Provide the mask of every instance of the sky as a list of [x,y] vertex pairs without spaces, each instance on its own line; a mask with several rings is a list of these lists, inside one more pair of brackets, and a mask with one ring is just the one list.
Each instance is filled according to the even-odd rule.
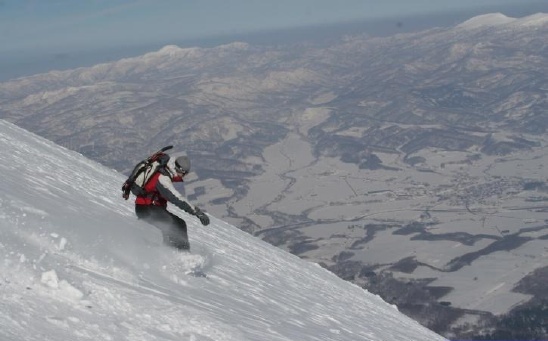
[[[8,69],[25,60],[54,58],[58,62],[67,60],[68,55],[83,51],[87,52],[100,50],[127,49],[136,46],[178,44],[183,41],[222,35],[227,36],[260,31],[329,24],[353,21],[386,19],[396,17],[407,17],[466,12],[470,15],[501,11],[510,16],[516,12],[523,14],[531,14],[548,8],[546,0],[461,0],[457,1],[441,0],[280,0],[273,1],[259,0],[202,0],[198,1],[166,0],[0,0],[0,65]],[[0,81],[7,77],[0,75]]]
[[487,7],[500,8],[513,4],[525,6],[536,1],[518,0],[462,0],[458,1],[434,0],[395,0],[389,1],[367,0],[283,0],[272,1],[252,0],[211,0],[191,1],[169,0],[155,1],[149,0],[1,0],[0,5],[0,45],[7,49],[25,49],[40,47],[62,48],[68,46],[80,47],[99,46],[112,46],[120,44],[134,44],[162,40],[195,38],[223,34],[234,34],[251,31],[333,23],[346,21],[445,12]]
[[154,227],[137,220],[133,212],[133,202],[122,200],[120,186],[126,178],[120,174],[0,119],[0,148],[11,152],[0,155],[0,169],[4,175],[0,187],[0,341],[80,340],[155,341],[181,340],[204,341],[356,341],[443,341],[442,337],[421,326],[375,295],[339,278],[316,264],[303,260],[213,217],[210,225],[203,228],[195,218],[173,208],[173,212],[187,220],[192,252],[179,252],[163,244],[159,231]]

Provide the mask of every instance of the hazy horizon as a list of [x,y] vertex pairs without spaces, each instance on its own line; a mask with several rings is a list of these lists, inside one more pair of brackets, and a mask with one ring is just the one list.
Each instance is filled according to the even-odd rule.
[[[0,56],[0,82],[15,78],[56,70],[62,70],[88,66],[134,56],[157,50],[166,45],[172,44],[182,47],[210,47],[237,41],[242,41],[254,44],[277,44],[333,38],[346,34],[364,33],[381,36],[414,31],[435,27],[444,27],[451,26],[477,15],[499,12],[511,17],[520,17],[544,11],[548,12],[548,4],[537,0],[517,2],[513,0],[496,1],[484,0],[473,5],[468,0],[459,7],[455,5],[443,7],[434,6],[430,9],[424,9],[426,1],[416,2],[417,8],[402,7],[399,11],[389,9],[397,7],[397,1],[390,2],[390,6],[372,6],[371,11],[361,17],[357,14],[353,17],[347,13],[349,9],[335,11],[332,16],[325,14],[325,9],[308,12],[309,19],[297,24],[289,18],[278,26],[267,23],[247,29],[230,28],[230,23],[225,23],[227,30],[204,29],[203,34],[196,33],[176,33],[176,30],[144,36],[142,40],[137,39],[123,40],[128,33],[139,36],[135,27],[125,26],[126,32],[112,33],[113,37],[101,41],[97,36],[90,40],[85,39],[93,32],[93,27],[83,28],[74,21],[76,30],[69,36],[52,34],[45,36],[37,43],[31,42],[48,33],[31,28],[27,33],[33,36],[27,43],[22,32],[15,46],[16,28],[20,23],[11,28],[9,22],[0,23],[0,42],[4,42]],[[96,18],[119,16],[122,8],[139,6],[135,2],[119,0],[109,11],[103,8],[102,12],[85,14]],[[7,17],[10,1],[1,1],[0,6],[0,19]],[[38,2],[26,1],[28,7],[37,6]],[[203,26],[221,27],[222,24],[213,25],[209,22]],[[347,0],[347,5],[356,5],[356,1]],[[300,8],[297,12],[306,15],[304,8]],[[64,0],[53,1],[59,6]],[[284,17],[279,12],[273,16]],[[308,0],[302,0],[299,4],[303,5]],[[291,17],[298,14],[287,13]],[[35,12],[35,21],[39,16]]]

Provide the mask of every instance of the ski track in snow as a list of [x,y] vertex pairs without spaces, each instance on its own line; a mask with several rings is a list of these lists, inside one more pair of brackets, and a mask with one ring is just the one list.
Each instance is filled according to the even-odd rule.
[[378,297],[340,279],[318,265],[306,262],[212,217],[211,225],[204,227],[193,217],[175,209],[188,223],[192,253],[182,253],[162,245],[159,230],[134,218],[133,204],[121,198],[122,175],[3,121],[0,121],[0,145],[4,151],[0,165],[3,176],[0,191],[0,341],[39,340],[190,340],[194,341],[229,340],[323,340],[376,340],[405,341],[444,340],[440,336],[424,328]]

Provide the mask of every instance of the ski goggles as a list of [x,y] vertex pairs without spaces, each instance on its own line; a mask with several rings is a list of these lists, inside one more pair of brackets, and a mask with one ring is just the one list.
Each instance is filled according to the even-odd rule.
[[175,164],[175,171],[180,174],[184,176],[185,175],[189,173],[189,171],[187,170],[182,169],[182,168],[176,161]]

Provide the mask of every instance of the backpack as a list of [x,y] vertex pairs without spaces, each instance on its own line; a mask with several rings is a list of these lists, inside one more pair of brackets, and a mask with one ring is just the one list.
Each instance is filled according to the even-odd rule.
[[169,160],[169,155],[164,152],[174,147],[172,146],[166,146],[153,154],[146,159],[140,162],[136,165],[128,178],[124,183],[122,187],[123,197],[126,201],[129,197],[130,192],[137,196],[144,196],[146,193],[144,187],[150,178],[160,169],[166,166]]

